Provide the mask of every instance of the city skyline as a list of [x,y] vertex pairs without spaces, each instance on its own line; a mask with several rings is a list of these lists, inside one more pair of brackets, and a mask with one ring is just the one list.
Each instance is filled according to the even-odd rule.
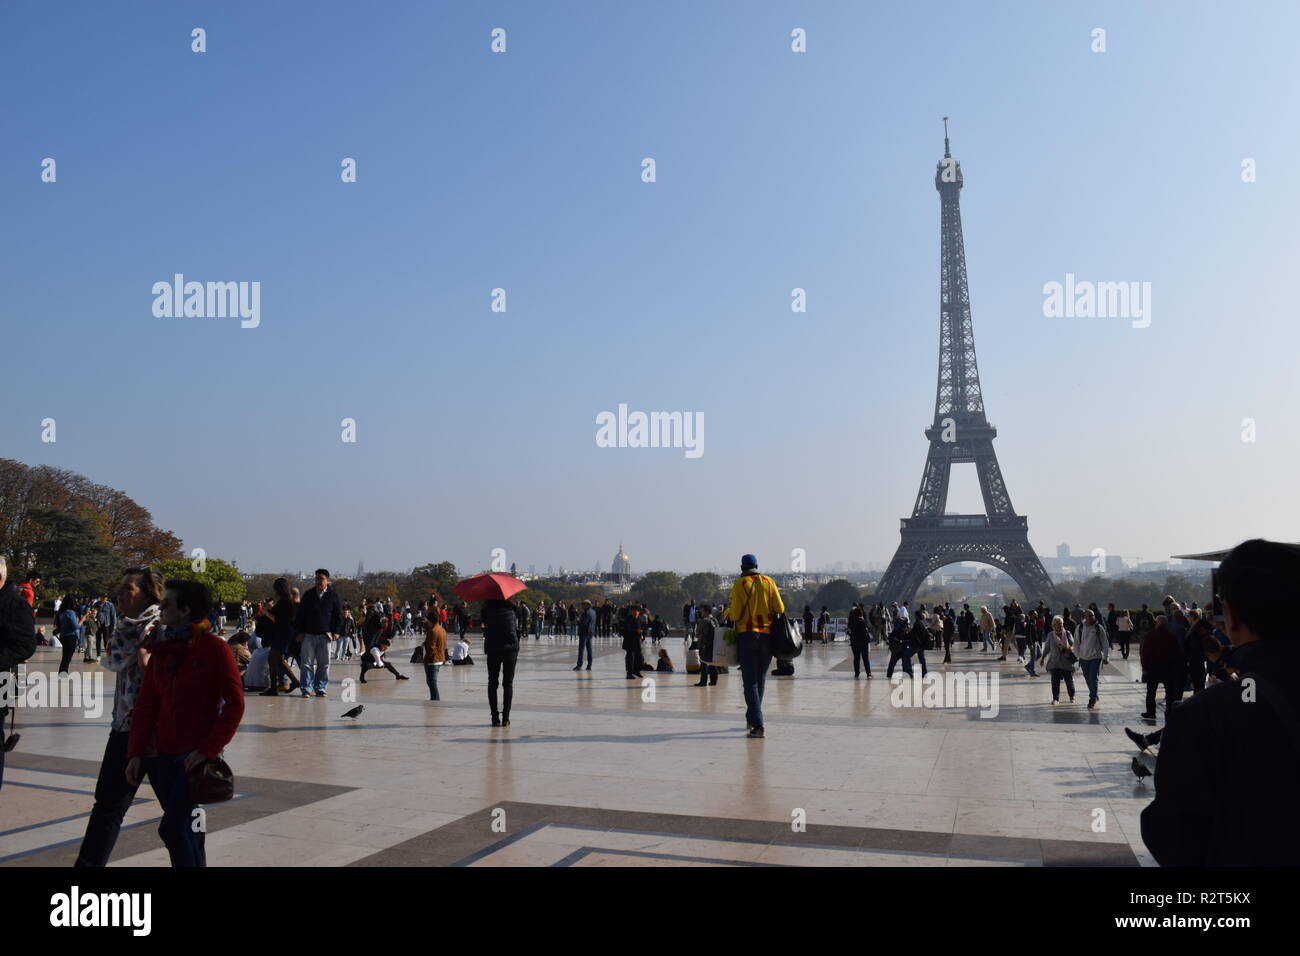
[[[1299,91],[1286,44],[1298,14],[1281,4],[1269,33],[1211,4],[1190,4],[1188,17],[1106,4],[1090,10],[867,9],[846,2],[793,12],[774,5],[668,7],[656,23],[619,9],[588,16],[508,4],[483,12],[396,5],[409,28],[287,4],[187,11],[145,2],[126,9],[87,7],[76,33],[22,5],[5,9],[0,76],[44,76],[39,95],[13,103],[0,165],[0,197],[22,228],[4,235],[11,338],[30,347],[13,371],[0,439],[6,457],[73,470],[130,494],[186,544],[245,567],[409,567],[434,559],[478,569],[502,548],[510,561],[588,566],[622,537],[638,570],[732,567],[746,551],[778,569],[800,548],[809,567],[887,563],[914,495],[934,389],[938,278],[934,168],[949,115],[953,156],[962,163],[972,308],[988,411],[1009,489],[1039,555],[1063,540],[1157,561],[1258,536],[1300,540],[1290,479],[1300,459],[1286,432],[1289,383],[1271,369],[1300,343],[1282,282],[1295,256],[1297,199],[1285,176],[1300,134],[1277,118]],[[259,322],[158,316],[153,287],[178,275],[200,282],[260,282]],[[622,408],[700,416],[702,451],[600,445],[600,417]],[[1147,321],[1048,314],[1048,286],[1150,282]],[[983,511],[973,474],[954,472],[950,511]],[[196,16],[208,33],[206,53],[189,47]],[[509,52],[491,53],[490,30],[509,30]],[[807,53],[791,51],[792,29],[807,31]],[[57,159],[57,181],[41,181],[43,158]],[[807,312],[790,311],[794,289],[805,290]],[[339,178],[345,159],[356,159],[356,183]],[[493,313],[494,289],[508,293],[508,311]]]

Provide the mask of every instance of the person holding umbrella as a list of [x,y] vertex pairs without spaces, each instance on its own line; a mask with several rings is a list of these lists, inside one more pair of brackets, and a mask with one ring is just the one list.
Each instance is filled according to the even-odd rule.
[[[483,601],[482,623],[488,668],[488,696],[493,727],[509,727],[513,692],[513,680],[519,649],[516,612],[507,598],[527,588],[523,582],[507,574],[493,573],[478,575],[460,582],[453,589],[456,594],[468,601]],[[502,698],[498,707],[498,682],[502,685]]]

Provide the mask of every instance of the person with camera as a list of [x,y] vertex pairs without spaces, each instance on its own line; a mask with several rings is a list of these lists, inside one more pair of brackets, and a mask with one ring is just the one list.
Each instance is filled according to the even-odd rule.
[[1168,711],[1154,776],[1155,798],[1141,813],[1141,833],[1146,846],[1161,866],[1294,866],[1300,862],[1300,831],[1294,820],[1300,800],[1300,685],[1294,678],[1300,670],[1300,639],[1293,615],[1300,598],[1300,546],[1256,539],[1240,544],[1225,556],[1218,571],[1218,591],[1230,649],[1225,652],[1233,679],[1217,682]]
[[54,628],[59,640],[62,651],[59,673],[67,674],[74,655],[83,640],[83,627],[90,611],[82,613],[72,595],[64,594],[55,615]]
[[136,788],[145,772],[145,756],[152,745],[158,750],[153,776],[164,813],[158,831],[168,850],[173,867],[206,867],[204,828],[196,824],[190,777],[209,761],[218,758],[234,736],[245,710],[242,680],[229,645],[211,632],[208,617],[212,608],[211,592],[201,581],[168,580],[158,618],[163,630],[151,644],[152,652],[134,709],[128,743],[127,783]]
[[898,616],[893,623],[892,629],[887,639],[887,644],[890,654],[886,671],[886,679],[892,681],[895,668],[901,661],[902,668],[909,678],[913,678],[912,659],[914,651],[908,623]]

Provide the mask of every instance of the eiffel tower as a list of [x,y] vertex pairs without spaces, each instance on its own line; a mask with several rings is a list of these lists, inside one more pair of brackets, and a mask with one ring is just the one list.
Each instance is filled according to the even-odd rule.
[[[929,573],[960,560],[989,564],[1009,574],[1031,602],[1054,595],[1053,584],[1029,543],[1026,517],[1015,513],[991,442],[997,433],[986,417],[977,368],[959,203],[963,180],[960,164],[952,160],[945,116],[944,159],[938,163],[934,182],[941,198],[940,355],[934,422],[924,433],[931,443],[912,517],[901,519],[901,543],[879,585],[877,598],[886,602],[910,600]],[[984,515],[947,514],[946,506],[951,468],[956,463],[975,463],[985,508]]]

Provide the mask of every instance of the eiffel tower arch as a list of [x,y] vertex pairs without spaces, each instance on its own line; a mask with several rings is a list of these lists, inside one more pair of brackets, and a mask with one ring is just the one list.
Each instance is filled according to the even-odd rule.
[[[928,575],[942,566],[963,561],[985,563],[1008,573],[1031,601],[1054,596],[1054,586],[1029,542],[1027,517],[1015,513],[992,443],[998,432],[986,419],[976,360],[959,200],[964,181],[960,165],[951,156],[945,116],[944,158],[937,165],[934,184],[941,198],[941,243],[939,367],[934,421],[925,431],[930,446],[912,516],[901,520],[901,542],[880,583],[877,594],[885,602],[910,600]],[[948,514],[946,508],[952,464],[974,463],[985,508],[983,515]]]

